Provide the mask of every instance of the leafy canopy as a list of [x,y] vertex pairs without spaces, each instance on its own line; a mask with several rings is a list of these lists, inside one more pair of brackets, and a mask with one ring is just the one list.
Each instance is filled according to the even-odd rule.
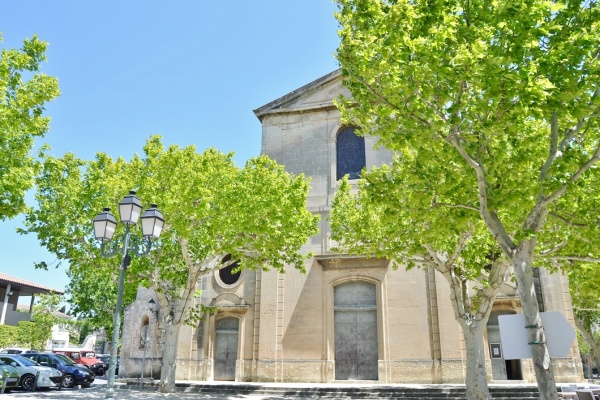
[[[25,40],[22,49],[2,49],[0,56],[0,220],[9,219],[24,211],[26,206],[24,198],[25,192],[33,186],[35,173],[39,170],[39,162],[30,154],[36,137],[43,137],[49,127],[49,118],[43,116],[44,104],[59,95],[58,83],[57,79],[38,72],[40,65],[45,59],[46,43],[35,37]],[[0,34],[0,44],[2,39]]]
[[530,0],[526,1],[396,1],[338,0],[341,44],[336,54],[353,99],[342,99],[339,104],[345,121],[361,126],[361,132],[379,136],[381,144],[402,154],[396,167],[388,173],[389,184],[397,184],[399,180],[410,186],[407,197],[418,196],[424,208],[445,207],[462,208],[463,212],[454,211],[445,225],[452,231],[468,225],[482,217],[507,255],[511,254],[520,241],[536,234],[538,260],[550,260],[546,265],[567,260],[598,260],[598,222],[600,173],[595,165],[600,159],[600,85],[600,11],[595,2]]
[[[317,220],[305,207],[308,185],[303,176],[293,176],[285,172],[281,166],[264,156],[250,159],[242,169],[235,165],[231,154],[224,154],[212,148],[199,155],[193,146],[182,148],[175,145],[165,149],[159,136],[153,136],[145,143],[144,157],[134,156],[129,162],[122,159],[114,160],[105,154],[98,154],[94,161],[83,161],[71,154],[58,158],[48,157],[38,182],[37,207],[26,215],[27,232],[35,233],[42,244],[61,259],[69,262],[69,275],[72,280],[67,290],[74,304],[74,313],[80,313],[103,326],[111,327],[110,316],[114,309],[119,258],[102,258],[93,238],[92,219],[106,206],[115,206],[133,187],[145,207],[156,202],[167,223],[160,239],[160,247],[146,258],[133,258],[126,275],[128,282],[125,287],[124,304],[132,302],[138,285],[154,289],[176,300],[192,296],[199,276],[224,266],[219,261],[229,253],[232,260],[240,260],[243,268],[274,268],[282,272],[287,264],[303,270],[307,255],[300,252],[300,248],[317,230]],[[119,223],[117,234],[124,229]]]

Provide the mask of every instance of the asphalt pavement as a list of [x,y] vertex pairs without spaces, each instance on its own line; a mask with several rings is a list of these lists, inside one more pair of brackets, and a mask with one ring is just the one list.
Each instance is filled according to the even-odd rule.
[[[272,395],[233,395],[229,393],[220,394],[216,393],[184,393],[180,392],[165,394],[156,392],[155,389],[150,389],[138,390],[129,388],[127,389],[115,389],[114,400],[147,400],[170,399],[223,400],[277,400],[284,399],[284,396]],[[23,391],[19,389],[15,389],[7,394],[0,395],[1,400],[18,399],[26,399],[37,400],[46,399],[67,400],[82,399],[96,400],[105,399],[106,393],[106,380],[98,376],[90,388],[57,389],[53,389],[38,390],[34,392]],[[298,397],[294,399],[302,399]]]

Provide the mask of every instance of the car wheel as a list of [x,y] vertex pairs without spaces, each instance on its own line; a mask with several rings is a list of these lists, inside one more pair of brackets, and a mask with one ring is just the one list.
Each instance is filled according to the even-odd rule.
[[21,377],[20,386],[25,390],[32,391],[34,388],[35,380],[35,376],[31,374],[25,374]]
[[63,377],[61,384],[63,388],[73,388],[75,383],[75,380],[73,375],[68,374]]

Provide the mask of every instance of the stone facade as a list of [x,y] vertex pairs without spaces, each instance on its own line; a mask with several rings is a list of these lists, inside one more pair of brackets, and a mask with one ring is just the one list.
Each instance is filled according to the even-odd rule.
[[[262,152],[284,165],[287,171],[312,178],[308,209],[321,217],[320,233],[309,240],[302,250],[316,255],[306,263],[306,275],[292,268],[283,273],[243,270],[237,280],[216,273],[205,277],[198,284],[204,304],[218,307],[218,312],[205,318],[197,327],[183,327],[178,350],[177,379],[226,380],[261,382],[330,382],[342,380],[365,380],[383,383],[463,383],[465,374],[465,348],[460,326],[454,319],[448,285],[441,275],[431,269],[393,270],[387,260],[345,255],[334,253],[327,220],[332,198],[337,189],[337,135],[344,128],[333,102],[340,94],[349,95],[341,83],[341,71],[336,71],[254,111],[263,126]],[[137,300],[126,309],[121,358],[122,377],[140,377],[144,365],[144,376],[158,377],[160,369],[161,339],[165,334],[154,314],[148,310],[147,304],[154,294],[140,287]],[[574,326],[567,281],[564,276],[540,270],[539,279],[544,310],[561,311]],[[530,360],[507,361],[490,357],[487,347],[489,381],[519,380],[534,382],[535,378]],[[497,315],[520,312],[520,304],[514,285],[506,281],[495,304],[485,343],[498,343]],[[578,349],[574,341],[569,357],[554,360],[557,370],[557,381],[579,381],[583,379]],[[376,138],[365,137],[365,167],[391,162],[392,153],[384,149],[375,149]],[[144,324],[149,326],[150,338],[144,345],[139,340]]]

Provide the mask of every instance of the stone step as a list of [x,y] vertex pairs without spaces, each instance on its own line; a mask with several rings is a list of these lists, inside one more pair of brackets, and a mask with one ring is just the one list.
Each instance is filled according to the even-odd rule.
[[[395,386],[379,385],[365,386],[329,385],[319,384],[314,386],[304,385],[300,386],[292,384],[288,385],[282,384],[275,385],[265,384],[224,383],[182,382],[176,382],[176,388],[177,392],[196,393],[214,393],[238,395],[282,396],[289,397],[340,399],[377,399],[381,398],[386,399],[421,400],[425,399],[440,400],[464,400],[466,390],[464,386],[433,385],[415,386]],[[520,386],[490,386],[490,392],[494,400],[539,400],[539,392],[535,386],[527,385]],[[144,383],[143,387],[149,389],[156,387],[157,382],[149,383]],[[140,382],[127,382],[133,388],[140,388]]]

